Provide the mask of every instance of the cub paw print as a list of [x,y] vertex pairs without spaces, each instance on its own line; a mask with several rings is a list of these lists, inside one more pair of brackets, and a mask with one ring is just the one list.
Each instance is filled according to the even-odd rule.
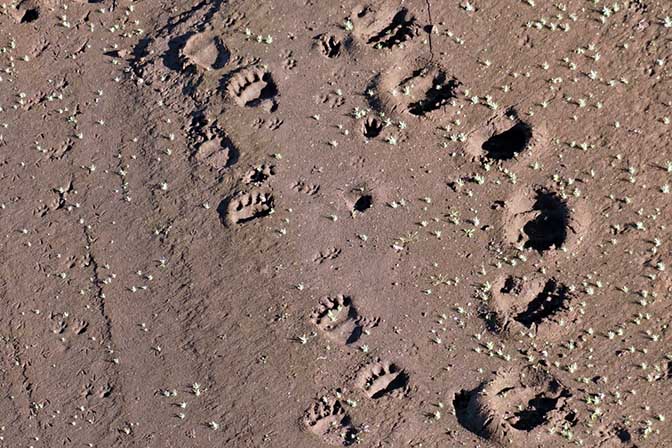
[[409,383],[409,376],[402,368],[395,364],[387,361],[382,361],[363,367],[358,376],[357,384],[370,398],[375,399],[399,394],[407,390]]
[[315,325],[330,339],[340,344],[347,345],[352,344],[358,341],[364,332],[378,325],[380,319],[376,318],[368,318],[360,316],[353,304],[351,296],[337,295],[335,298],[327,297],[322,300],[320,304],[313,312],[311,316],[311,321]]

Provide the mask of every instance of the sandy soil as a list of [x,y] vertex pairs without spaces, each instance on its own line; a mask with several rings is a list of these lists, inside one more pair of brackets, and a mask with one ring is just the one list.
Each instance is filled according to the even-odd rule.
[[316,447],[360,445],[367,447],[672,447],[672,386],[670,240],[672,4],[662,0],[515,0],[331,2],[326,0],[212,1],[113,1],[5,0],[0,7],[0,221],[3,231],[0,272],[0,387],[0,447]]

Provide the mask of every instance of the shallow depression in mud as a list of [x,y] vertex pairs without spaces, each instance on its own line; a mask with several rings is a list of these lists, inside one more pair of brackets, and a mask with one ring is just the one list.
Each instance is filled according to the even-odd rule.
[[528,146],[532,138],[532,127],[523,122],[518,122],[508,130],[494,135],[482,144],[482,149],[487,157],[496,160],[508,160],[513,158],[518,154],[524,151]]
[[362,195],[355,203],[352,210],[362,213],[369,209],[373,206],[373,196],[366,194],[368,195]]
[[374,117],[369,117],[363,121],[362,126],[362,133],[366,139],[371,139],[375,138],[380,135],[382,131],[384,126],[382,122],[378,119]]
[[456,90],[459,83],[454,79],[449,79],[444,72],[440,71],[436,75],[433,80],[431,87],[425,92],[423,98],[409,105],[408,112],[416,116],[423,116],[430,112],[440,109],[447,104],[452,99],[456,97]]
[[555,280],[548,280],[545,285],[543,290],[528,304],[526,309],[515,316],[515,320],[529,328],[534,324],[539,324],[549,317],[563,310],[567,310],[570,299],[569,291],[567,287],[563,285],[558,285]]
[[370,38],[369,37],[368,43],[379,49],[382,48],[389,49],[402,44],[412,39],[417,35],[418,29],[415,19],[406,8],[401,8],[394,16],[389,24],[383,29]]
[[22,23],[29,23],[34,21],[38,19],[39,17],[39,10],[36,8],[32,8],[27,10],[26,10],[22,17],[20,21]]
[[560,249],[567,239],[570,214],[569,209],[565,201],[560,198],[557,194],[544,191],[538,191],[535,202],[533,206],[533,211],[536,212],[536,217],[525,224],[523,230],[527,238],[524,244],[524,248],[530,248],[542,252],[550,249],[554,247]]

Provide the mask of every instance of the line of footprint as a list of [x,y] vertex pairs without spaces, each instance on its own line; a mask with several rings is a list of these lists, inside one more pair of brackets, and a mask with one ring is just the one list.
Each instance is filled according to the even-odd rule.
[[[381,320],[360,315],[350,296],[344,295],[323,298],[312,313],[310,319],[324,337],[342,346],[348,346],[357,342],[364,333],[377,326]],[[326,443],[339,446],[348,446],[360,441],[361,430],[353,422],[345,407],[341,389],[336,389],[333,393],[322,397],[311,405],[306,411],[301,421],[302,426],[308,431],[318,436]],[[397,365],[388,361],[376,361],[368,364],[361,368],[357,374],[355,384],[370,400],[403,393],[409,387],[409,374]]]

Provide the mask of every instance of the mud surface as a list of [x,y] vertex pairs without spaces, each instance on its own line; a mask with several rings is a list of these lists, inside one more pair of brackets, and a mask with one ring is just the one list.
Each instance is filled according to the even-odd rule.
[[0,386],[0,446],[12,447],[428,447],[672,447],[672,385],[670,239],[672,5],[655,0],[517,0],[328,2],[324,1],[104,1],[13,0],[0,5],[0,222],[4,231],[0,272]]

